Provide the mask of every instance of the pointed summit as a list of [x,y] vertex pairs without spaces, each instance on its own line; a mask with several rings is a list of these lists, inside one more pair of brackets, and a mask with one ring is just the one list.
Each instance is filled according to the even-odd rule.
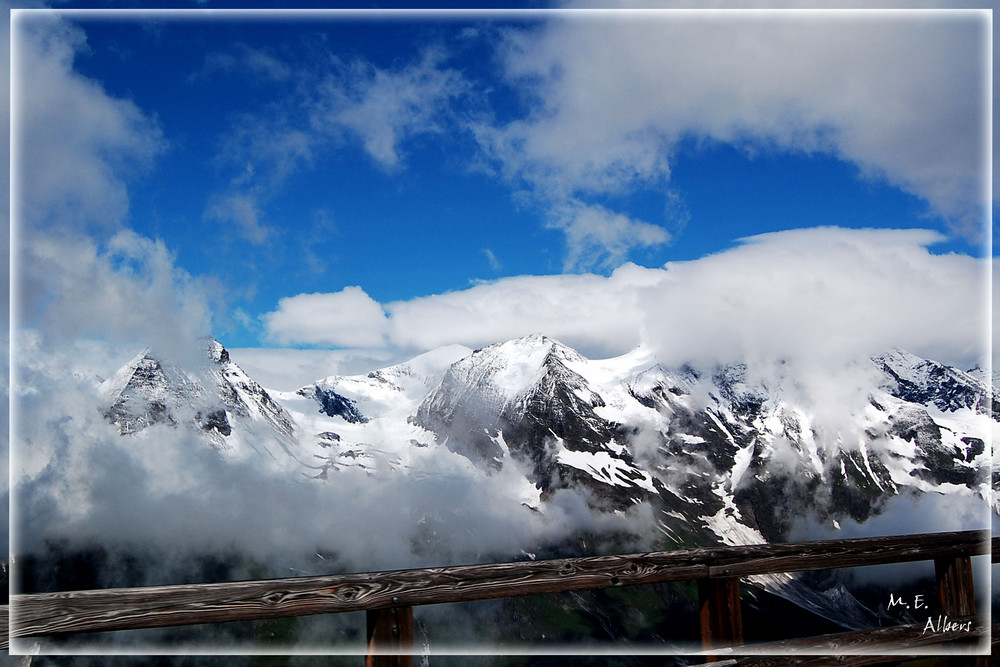
[[436,433],[449,450],[465,456],[482,468],[500,470],[508,456],[529,471],[529,479],[545,493],[576,482],[595,489],[609,507],[627,507],[636,498],[655,491],[650,475],[636,468],[619,432],[620,425],[599,416],[594,410],[605,407],[605,402],[584,375],[592,363],[572,349],[544,335],[536,334],[481,349],[452,365],[438,386],[420,405],[410,421]]
[[933,361],[924,359],[899,348],[895,348],[887,353],[874,357],[872,361],[888,376],[883,386],[892,395],[906,401],[923,404],[932,403],[942,410],[951,411],[963,408],[971,408],[982,414],[988,414],[989,406],[985,398],[989,395],[986,384],[974,375]]
[[205,348],[207,370],[182,368],[158,358],[148,349],[144,350],[102,384],[100,390],[105,399],[104,416],[118,427],[120,434],[136,434],[155,424],[179,425],[184,424],[196,426],[218,448],[229,451],[241,443],[241,438],[233,426],[239,422],[264,424],[266,428],[262,432],[280,440],[286,450],[293,439],[294,425],[290,416],[263,388],[230,359],[229,351],[212,337],[205,340]]

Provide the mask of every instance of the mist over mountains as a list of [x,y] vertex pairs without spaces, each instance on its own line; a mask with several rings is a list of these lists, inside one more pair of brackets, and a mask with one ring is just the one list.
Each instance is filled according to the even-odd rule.
[[[991,390],[982,370],[961,371],[893,348],[836,376],[842,401],[832,406],[787,364],[665,367],[643,346],[611,359],[593,360],[541,333],[474,350],[454,344],[363,375],[325,376],[294,391],[269,391],[246,374],[218,341],[207,341],[202,363],[182,367],[145,350],[106,379],[76,375],[67,379],[62,422],[33,423],[26,436],[61,433],[44,465],[31,472],[32,455],[24,456],[18,506],[19,552],[49,558],[63,550],[99,546],[149,555],[149,567],[99,567],[87,585],[141,585],[179,580],[274,576],[616,552],[785,541],[818,536],[919,532],[986,526],[990,490]],[[877,614],[843,590],[834,595],[787,576],[755,578],[754,584],[849,627],[877,622]],[[58,589],[68,582],[34,573],[30,586]],[[191,572],[210,553],[226,567]],[[927,525],[914,525],[913,508],[919,506]]]
[[736,534],[756,533],[768,542],[789,539],[792,517],[809,514],[834,525],[847,520],[863,522],[893,496],[911,493],[970,493],[989,499],[987,447],[990,393],[981,373],[955,370],[896,348],[855,369],[854,378],[868,382],[857,390],[867,401],[836,406],[843,414],[834,422],[827,418],[834,406],[809,404],[795,388],[796,380],[785,368],[753,369],[742,363],[708,368],[664,368],[642,347],[615,359],[594,361],[541,334],[478,349],[452,364],[442,373],[402,386],[393,378],[421,376],[406,365],[360,377],[329,377],[299,391],[300,396],[314,396],[322,413],[353,424],[337,446],[363,450],[367,424],[384,420],[384,404],[372,399],[388,389],[408,398],[407,426],[424,428],[424,434],[406,441],[417,447],[432,444],[468,459],[486,476],[513,465],[538,491],[537,507],[544,507],[546,496],[565,488],[583,495],[594,512],[622,512],[640,503],[655,502],[659,530],[681,545],[702,541],[696,536],[708,532],[711,541],[737,540]]
[[853,369],[858,402],[834,406],[810,404],[788,368],[753,368],[743,363],[701,368],[665,368],[641,347],[614,359],[592,360],[540,333],[473,351],[453,345],[365,375],[325,377],[294,392],[268,391],[246,374],[218,341],[208,341],[205,365],[189,370],[160,361],[147,349],[98,386],[101,415],[136,447],[166,428],[200,439],[223,459],[270,466],[296,476],[335,482],[331,474],[350,467],[369,474],[421,475],[430,457],[452,461],[487,486],[517,478],[525,505],[542,513],[554,492],[573,491],[597,514],[622,513],[639,504],[655,502],[658,529],[681,545],[728,539],[747,531],[769,541],[788,540],[792,517],[810,514],[833,525],[846,520],[864,521],[895,495],[920,493],[989,495],[987,436],[990,426],[990,391],[979,368],[965,373],[895,348]]

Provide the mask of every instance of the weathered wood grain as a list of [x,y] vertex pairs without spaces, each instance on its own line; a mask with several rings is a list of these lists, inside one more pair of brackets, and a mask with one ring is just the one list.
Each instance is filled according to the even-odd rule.
[[414,624],[412,607],[393,607],[388,609],[370,610],[366,612],[367,638],[367,652],[365,667],[412,667],[412,656],[414,648]]
[[988,535],[983,530],[904,536],[729,547],[526,562],[457,566],[384,572],[223,583],[13,595],[10,618],[10,637],[63,633],[133,629],[405,607],[674,581],[921,560],[988,553]]
[[934,560],[939,600],[942,612],[956,616],[971,616],[976,614],[976,608],[971,557],[966,556],[937,558]]
[[731,646],[743,644],[742,614],[739,578],[699,580],[698,585],[700,612],[700,623],[703,648],[710,649],[721,646]]
[[818,541],[797,543],[742,546],[717,551],[710,565],[710,577],[726,577],[812,570],[844,568],[914,561],[931,560],[938,558],[990,554],[990,539],[988,531],[956,531],[917,535]]
[[257,581],[18,595],[12,596],[11,636],[142,628],[368,610],[402,606],[460,602],[496,598],[702,578],[708,576],[707,566],[696,561],[698,556],[686,551],[450,567]]

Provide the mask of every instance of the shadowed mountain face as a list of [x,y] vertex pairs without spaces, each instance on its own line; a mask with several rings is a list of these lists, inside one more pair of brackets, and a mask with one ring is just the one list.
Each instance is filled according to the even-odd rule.
[[575,368],[588,363],[576,352],[544,336],[533,336],[478,350],[450,367],[439,385],[421,403],[411,420],[435,433],[450,451],[463,455],[485,469],[499,469],[507,460],[519,464],[544,496],[559,488],[579,487],[587,490],[597,510],[625,509],[656,494],[652,476],[637,467],[627,444],[627,427],[615,419],[599,415],[600,410],[607,407],[604,399]]
[[749,369],[744,363],[705,369],[667,369],[637,353],[613,360],[591,361],[545,336],[533,336],[482,349],[450,366],[439,385],[421,402],[410,420],[435,433],[438,442],[489,472],[513,461],[544,494],[559,488],[585,489],[595,510],[623,510],[637,502],[652,501],[664,515],[663,529],[684,544],[709,526],[717,538],[736,527],[747,528],[770,541],[786,539],[793,520],[809,513],[824,521],[867,520],[892,496],[908,492],[984,491],[988,457],[984,439],[989,427],[987,386],[973,375],[896,350],[874,359],[853,376],[870,383],[855,393],[859,404],[843,406],[844,415],[831,427],[812,410],[830,411],[830,406],[810,404],[797,395],[787,369]]
[[[965,372],[894,350],[846,370],[833,387],[807,385],[788,364],[666,367],[643,348],[613,359],[591,360],[545,335],[535,335],[475,350],[454,346],[363,375],[325,377],[294,392],[268,391],[245,374],[218,342],[210,341],[203,365],[183,370],[145,351],[102,384],[105,419],[123,436],[141,441],[149,433],[192,433],[221,454],[259,467],[278,484],[314,485],[342,506],[360,512],[357,489],[406,487],[411,482],[434,497],[435,509],[407,505],[416,549],[448,544],[450,525],[478,520],[449,498],[449,488],[474,489],[474,496],[507,503],[498,509],[514,523],[562,515],[570,505],[583,526],[603,526],[611,516],[622,520],[602,538],[593,527],[527,547],[542,556],[604,538],[610,551],[643,530],[642,543],[660,549],[789,541],[804,521],[830,534],[846,522],[865,523],[882,513],[896,498],[961,496],[988,499],[990,453],[985,443],[993,426],[989,386],[980,371]],[[753,582],[799,605],[861,626],[872,619],[847,595],[833,599],[788,576]],[[518,557],[497,552],[490,559]],[[500,494],[491,485],[506,485]]]
[[136,434],[155,424],[198,428],[214,447],[224,451],[259,445],[266,447],[272,440],[287,449],[293,441],[294,421],[290,414],[271,397],[269,393],[231,360],[228,351],[214,339],[206,343],[206,357],[202,366],[196,369],[181,368],[161,361],[145,350],[100,385],[107,404],[103,415],[117,427],[122,435]]
[[217,449],[283,450],[302,464],[305,475],[330,480],[329,473],[347,467],[408,473],[422,465],[411,458],[413,448],[466,458],[488,478],[511,465],[537,490],[531,506],[544,512],[545,501],[560,489],[580,492],[594,513],[626,511],[643,502],[653,506],[664,537],[678,545],[787,540],[795,520],[808,516],[827,525],[868,520],[893,496],[931,492],[988,495],[990,393],[984,378],[894,349],[845,375],[856,385],[841,405],[808,394],[785,365],[759,369],[742,363],[708,368],[665,368],[641,348],[616,359],[592,361],[545,335],[534,335],[472,351],[455,347],[361,376],[331,376],[290,394],[271,394],[243,372],[216,341],[209,342],[205,368],[197,373],[164,364],[145,351],[104,384],[105,415],[124,434],[134,434],[154,424],[196,426]]

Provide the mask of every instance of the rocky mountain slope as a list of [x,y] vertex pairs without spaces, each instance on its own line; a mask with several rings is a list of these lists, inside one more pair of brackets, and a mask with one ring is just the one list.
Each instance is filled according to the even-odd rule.
[[104,417],[116,426],[122,435],[136,435],[157,423],[181,428],[197,429],[211,445],[226,454],[243,457],[264,452],[271,458],[293,454],[296,448],[295,423],[291,416],[261,385],[251,378],[230,358],[229,351],[212,338],[207,341],[203,363],[194,368],[184,368],[158,359],[148,350],[143,351],[101,384],[100,389],[105,401]]
[[[126,436],[157,424],[188,425],[222,451],[262,452],[291,461],[300,475],[331,483],[342,469],[359,469],[370,475],[420,475],[427,465],[449,457],[486,484],[512,472],[521,479],[524,511],[546,512],[548,501],[560,492],[578,494],[593,514],[623,514],[640,505],[651,509],[661,548],[786,541],[802,519],[834,529],[846,522],[862,523],[881,512],[894,497],[958,495],[991,499],[989,435],[995,424],[993,397],[981,371],[965,372],[894,349],[857,366],[845,377],[855,384],[833,398],[812,392],[786,366],[761,367],[740,363],[702,368],[662,366],[650,351],[640,348],[615,359],[591,360],[545,335],[534,335],[474,350],[454,345],[366,375],[325,377],[294,392],[268,392],[246,375],[214,340],[209,346],[207,372],[197,374],[170,367],[144,352],[104,384],[107,418]],[[813,610],[833,609],[841,621],[860,626],[873,618],[844,591],[836,591],[837,603],[786,576],[762,578],[757,583]]]
[[807,513],[833,526],[850,519],[861,523],[877,512],[888,499],[902,493],[964,493],[989,497],[987,440],[991,427],[989,387],[978,377],[895,349],[874,358],[851,376],[869,383],[855,392],[856,405],[819,406],[838,419],[817,413],[817,405],[795,391],[796,381],[781,368],[755,369],[742,363],[708,368],[665,368],[641,348],[616,359],[593,361],[546,336],[536,335],[483,348],[418,376],[407,370],[408,385],[398,385],[399,367],[361,376],[328,378],[297,392],[316,401],[316,408],[340,422],[341,444],[356,451],[375,425],[393,421],[396,431],[411,429],[404,441],[414,447],[437,446],[466,458],[486,475],[513,464],[538,491],[540,502],[557,489],[573,489],[585,495],[595,511],[622,511],[639,502],[652,502],[661,514],[660,529],[679,544],[787,539],[793,519]]
[[[357,376],[331,376],[293,392],[268,392],[236,365],[218,342],[208,343],[206,368],[199,373],[172,367],[143,352],[103,384],[106,417],[124,434],[134,434],[156,423],[195,426],[220,450],[266,450],[271,456],[290,455],[300,462],[304,474],[323,479],[343,467],[361,467],[374,474],[380,466],[407,472],[414,464],[414,452],[429,448],[464,458],[487,479],[505,466],[513,466],[537,492],[531,504],[540,510],[551,493],[567,488],[582,494],[595,512],[619,512],[641,502],[653,503],[660,515],[660,530],[679,544],[748,539],[774,541],[787,539],[793,518],[807,512],[824,522],[866,521],[892,496],[907,492],[976,494],[988,499],[992,395],[980,374],[961,371],[894,349],[876,357],[852,376],[868,383],[853,394],[864,399],[852,405],[823,406],[805,399],[784,368],[758,369],[739,364],[702,368],[664,368],[649,351],[638,349],[615,359],[591,360],[545,335],[534,335],[474,350],[455,345],[430,352],[405,363]],[[822,413],[838,413],[833,422]]]

